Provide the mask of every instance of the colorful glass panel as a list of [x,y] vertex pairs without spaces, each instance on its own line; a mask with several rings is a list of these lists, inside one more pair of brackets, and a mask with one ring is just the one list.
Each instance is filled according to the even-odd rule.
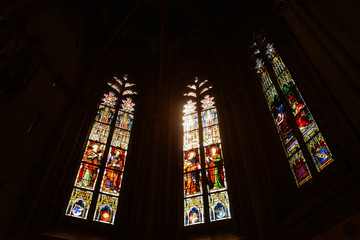
[[196,150],[192,150],[184,152],[184,192],[185,196],[188,196],[199,193],[202,193],[201,182],[201,171],[200,173],[201,166],[199,158],[200,152],[199,154],[199,149],[194,149]]
[[212,86],[208,86],[210,87],[207,87],[201,90],[200,95],[212,88]]
[[126,100],[122,100],[121,109],[123,111],[131,113],[136,109],[134,109],[135,103],[134,104],[131,98],[127,98]]
[[81,190],[83,189],[74,188],[72,191],[71,195],[66,211],[66,215],[84,219],[87,219],[87,217],[91,202],[93,194],[91,191]]
[[189,114],[194,113],[196,109],[196,102],[195,102],[191,100],[187,101],[187,102],[184,107],[184,111],[183,111],[186,115]]
[[304,157],[301,150],[300,150],[289,159],[289,163],[294,176],[296,182],[298,187],[302,185],[306,182],[312,178],[312,176],[310,172]]
[[194,85],[187,85],[187,87],[191,89],[196,90],[196,86]]
[[203,127],[207,127],[218,123],[217,113],[215,108],[211,109],[204,111],[201,112],[202,124]]
[[103,153],[105,148],[105,145],[92,141],[88,141],[84,152],[83,159],[81,159],[85,162],[97,165],[100,165],[101,161],[103,157]]
[[208,182],[207,180],[209,190],[215,190],[219,189],[224,188],[226,187],[226,183],[225,179],[224,170],[222,163],[221,145],[220,144],[216,144],[211,146],[205,147],[206,160],[207,174]]
[[263,63],[262,59],[256,59],[256,63],[255,68],[256,69],[258,74],[259,74],[264,71],[264,61]]
[[107,84],[112,87],[114,89],[115,89],[119,94],[121,90],[120,89],[117,85],[109,83]]
[[263,88],[263,92],[265,92],[269,89],[272,84],[272,82],[268,72],[266,68],[262,73],[261,71],[261,75],[262,83],[261,81]]
[[195,113],[193,114],[184,116],[183,119],[183,123],[184,131],[191,131],[199,128],[198,118],[197,113]]
[[93,220],[96,221],[110,224],[114,225],[115,217],[117,209],[118,201],[117,197],[115,197],[103,194],[99,194],[99,196],[97,202]]
[[123,149],[127,150],[130,137],[130,132],[117,128],[115,128],[115,129],[112,140],[111,145],[115,147],[120,147]]
[[105,170],[101,186],[100,192],[107,193],[117,196],[119,195],[122,178],[122,173],[114,170],[109,169],[105,169]]
[[131,131],[131,129],[133,121],[134,115],[127,113],[128,112],[119,111],[118,114],[117,120],[115,124],[115,126],[126,130],[129,131]]
[[271,86],[265,94],[265,97],[267,101],[275,124],[279,134],[281,140],[285,150],[286,150],[286,155],[289,156],[293,154],[296,150],[300,148],[300,147],[292,129],[289,124],[289,120],[287,115],[282,104],[281,105],[280,99],[274,86]]
[[186,151],[192,149],[199,148],[199,131],[197,130],[193,131],[187,132],[184,133],[184,139],[183,150]]
[[321,133],[318,133],[316,136],[307,143],[307,147],[312,156],[314,162],[316,167],[319,172],[333,161],[333,158],[331,153]]
[[214,101],[214,97],[210,97],[209,95],[206,95],[203,100],[201,100],[203,110],[205,110],[215,107],[214,105],[215,103]]
[[188,198],[184,199],[184,226],[188,226],[197,224],[204,223],[204,205],[202,197],[200,196],[201,197],[196,197]]
[[110,147],[109,153],[106,165],[106,167],[112,169],[120,171],[123,171],[125,164],[126,155],[127,151],[124,150],[119,148]]
[[100,105],[99,108],[99,109],[95,118],[95,122],[96,121],[106,124],[110,125],[115,114],[115,110],[114,109],[109,107],[109,106],[104,105]]
[[273,44],[268,44],[266,53],[271,60],[271,64],[273,68],[276,75],[277,76],[279,76],[284,69],[285,69],[285,65],[282,60],[281,58],[276,51],[273,46]]
[[75,186],[91,190],[95,190],[94,189],[97,179],[99,170],[99,167],[97,166],[85,163],[81,163],[80,169],[79,169],[75,183]]
[[125,83],[125,88],[135,86],[135,84],[133,83]]
[[118,78],[114,76],[113,78],[114,78],[116,82],[117,82],[121,85],[123,85],[122,81]]
[[228,195],[226,191],[222,191],[224,192],[220,192],[214,193],[209,195],[209,205],[210,221],[215,221],[220,220],[227,219],[231,217],[230,212],[230,206],[229,199]]
[[91,140],[98,141],[102,143],[106,144],[107,140],[110,130],[110,126],[108,125],[96,122],[95,122],[91,131],[89,139]]
[[138,93],[136,92],[131,90],[127,90],[123,92],[123,95],[133,95]]
[[209,81],[207,80],[202,81],[200,84],[199,82],[199,87],[201,87],[207,82]]
[[184,96],[191,96],[196,98],[197,97],[196,93],[192,92],[187,92],[189,93],[185,93]]
[[104,98],[101,100],[103,101],[102,104],[105,105],[109,106],[110,107],[114,107],[116,104],[116,100],[118,99],[115,95],[115,93],[111,92],[107,93],[109,94],[104,94]]
[[219,143],[221,142],[220,137],[219,127],[218,125],[214,125],[209,127],[203,128],[203,132],[204,146],[206,146]]

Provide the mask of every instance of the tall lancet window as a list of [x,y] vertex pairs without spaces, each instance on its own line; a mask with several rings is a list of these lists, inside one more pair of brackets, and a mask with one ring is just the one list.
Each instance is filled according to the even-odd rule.
[[262,85],[262,89],[282,143],[288,161],[298,187],[299,187],[312,178],[308,163],[314,164],[318,173],[334,161],[329,148],[320,130],[294,80],[279,54],[275,48],[273,43],[267,41],[267,39],[261,33],[255,35],[255,40],[251,48],[255,62],[255,68]]
[[93,213],[93,220],[102,223],[114,224],[116,212],[118,207],[118,199],[120,192],[125,166],[128,147],[134,116],[135,105],[134,100],[134,96],[136,92],[132,90],[134,83],[130,83],[127,75],[120,77],[115,77],[110,81],[107,82],[107,89],[102,96],[93,122],[89,130],[89,134],[84,146],[81,162],[78,170],[69,202],[66,211],[66,215],[78,218],[87,219],[89,212]]
[[212,86],[206,80],[200,81],[197,77],[192,84],[187,86],[190,90],[185,95],[187,102],[184,106],[183,125],[183,161],[184,215],[184,226],[189,226],[209,222],[217,221],[231,218],[229,201],[221,141],[218,116],[214,98],[211,93]]

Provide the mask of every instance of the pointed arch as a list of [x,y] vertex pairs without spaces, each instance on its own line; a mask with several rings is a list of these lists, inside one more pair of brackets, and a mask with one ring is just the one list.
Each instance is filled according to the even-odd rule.
[[89,210],[94,209],[93,221],[111,224],[114,224],[118,203],[119,196],[126,163],[127,152],[134,118],[135,106],[135,100],[134,98],[137,93],[134,89],[136,85],[130,81],[128,75],[126,74],[120,76],[115,76],[110,80],[106,82],[105,90],[101,98],[97,108],[97,112],[89,129],[89,134],[85,144],[81,161],[76,177],[71,196],[67,206],[65,215],[84,219],[88,219]]
[[184,204],[184,226],[188,226],[231,218],[227,183],[224,162],[217,110],[215,102],[215,98],[211,90],[214,86],[206,79],[201,79],[196,77],[190,85],[187,85],[188,92],[183,95],[187,100],[183,112],[183,182]]
[[309,165],[311,161],[318,172],[322,171],[324,168],[334,161],[329,148],[318,126],[292,76],[289,70],[284,63],[280,55],[274,46],[275,44],[269,41],[262,32],[254,34],[254,41],[251,47],[252,55],[255,61],[255,68],[257,75],[261,82],[263,92],[283,146],[286,156],[298,188],[312,178],[314,173],[310,173]]

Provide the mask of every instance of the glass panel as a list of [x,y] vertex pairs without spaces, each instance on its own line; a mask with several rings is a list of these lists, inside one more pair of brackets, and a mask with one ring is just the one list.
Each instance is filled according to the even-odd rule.
[[284,110],[284,108],[280,101],[279,97],[273,84],[268,90],[265,95],[269,107],[279,134],[281,140],[283,144],[283,146],[286,151],[287,156],[292,155],[299,147],[298,141],[296,139],[293,131],[289,124],[288,117]]
[[90,165],[92,164],[81,163],[80,169],[79,169],[75,183],[75,186],[88,189],[90,190],[94,190],[94,185],[95,187],[96,181],[98,176],[99,168],[98,166]]
[[114,197],[103,194],[99,194],[99,196],[97,202],[93,220],[96,221],[110,224],[114,225],[116,211],[117,209],[118,201],[117,197]]
[[215,102],[213,101],[214,99],[214,97],[210,97],[209,95],[205,95],[203,100],[201,100],[203,110],[207,110],[208,109],[216,107],[214,106]]
[[221,142],[220,138],[219,127],[218,125],[214,125],[209,127],[203,128],[203,134],[204,142],[204,146],[207,146],[213,144],[219,143]]
[[202,223],[204,223],[204,209],[203,200],[201,196],[200,197],[196,197],[184,199],[184,226],[188,226],[197,224]]
[[208,191],[212,192],[217,191],[217,190],[226,188],[226,184],[224,167],[218,163],[210,162],[210,165],[213,165],[214,167],[207,168],[207,171],[206,171],[208,182],[207,180],[208,186]]
[[333,161],[332,155],[321,133],[317,135],[307,143],[307,147],[312,156],[313,159],[316,167],[319,172],[325,167]]
[[115,97],[115,93],[111,92],[107,93],[109,94],[104,94],[104,98],[101,100],[103,101],[102,104],[105,105],[109,106],[110,107],[114,107],[116,104],[116,100],[119,98]]
[[106,169],[105,170],[100,191],[104,193],[107,193],[118,196],[120,190],[122,178],[122,173],[114,170]]
[[263,60],[258,58],[257,60],[256,58],[256,62],[255,69],[256,69],[258,74],[259,74],[264,71],[265,68]]
[[218,124],[218,120],[217,115],[216,108],[214,108],[209,110],[203,111],[201,113],[202,123],[203,127],[207,127],[216,124]]
[[268,72],[266,68],[261,74],[261,77],[262,81],[261,81],[263,88],[263,92],[266,92],[272,84],[272,82]]
[[214,145],[205,147],[205,152],[206,168],[212,167],[216,166],[213,164],[218,164],[218,165],[222,163],[221,161],[222,159],[222,153],[221,144],[216,144]]
[[184,109],[183,111],[185,115],[192,114],[190,113],[195,113],[196,107],[196,102],[195,102],[191,100],[190,100],[184,105]]
[[105,144],[107,142],[108,134],[109,136],[110,126],[106,125],[101,123],[95,122],[91,131],[91,133],[89,139],[91,140],[98,141]]
[[209,195],[209,205],[210,221],[215,221],[232,218],[231,217],[230,212],[229,200],[228,195],[226,191],[215,193]]
[[115,113],[115,111],[114,109],[104,105],[100,105],[99,108],[99,109],[95,118],[96,121],[110,125]]
[[127,113],[128,112],[119,111],[116,123],[115,122],[115,126],[126,130],[131,131],[131,129],[133,121],[134,115]]
[[[192,150],[184,152],[184,172],[189,172],[195,170],[201,169],[200,160],[200,154],[199,149],[196,149]],[[193,168],[196,167],[196,169]]]
[[[202,194],[202,190],[201,186],[202,186],[201,176],[201,172],[196,169],[200,169],[200,164],[196,165],[194,165],[184,166],[184,171],[188,172],[184,174],[184,195],[186,196],[190,196],[194,194]],[[191,169],[194,169],[194,171],[191,171]]]
[[108,83],[108,85],[115,89],[119,94],[121,92],[119,87],[118,86],[114,84]]
[[184,139],[183,150],[186,151],[192,149],[199,148],[199,132],[198,130],[194,130],[196,131],[186,132],[184,134]]
[[[134,104],[131,98],[127,98],[126,100],[122,100],[121,109],[123,111],[131,113],[134,111],[135,102]],[[125,96],[125,91],[124,94]]]
[[126,150],[127,150],[128,145],[130,137],[130,132],[117,128],[115,128],[115,129],[112,140],[111,145],[115,147],[120,147]]
[[319,129],[308,109],[306,106],[303,110],[296,115],[295,120],[297,124],[299,129],[304,137],[304,140],[307,141],[319,131]]
[[289,163],[291,168],[298,187],[300,186],[312,178],[311,174],[309,170],[304,157],[301,150],[300,150],[289,159]]
[[272,58],[271,60],[271,64],[277,76],[285,69],[285,65],[282,60],[281,58],[276,51],[273,46],[273,44],[268,44],[266,53],[268,56],[268,58]]
[[183,119],[183,124],[184,130],[185,132],[194,130],[199,128],[198,118],[197,113],[195,113],[193,114],[184,116]]
[[82,189],[73,188],[72,192],[66,211],[66,215],[80,218],[85,219],[87,219],[87,217],[91,202],[93,194],[91,191],[82,190]]
[[85,152],[84,151],[83,161],[85,161],[85,162],[97,165],[100,165],[101,161],[103,157],[103,153],[105,148],[105,145],[92,141],[88,141]]
[[109,153],[106,166],[108,168],[120,171],[123,171],[124,165],[125,165],[126,151],[118,148],[110,147]]
[[187,92],[189,93],[185,93],[184,96],[189,96],[197,98],[195,97],[197,97],[196,93],[192,92]]

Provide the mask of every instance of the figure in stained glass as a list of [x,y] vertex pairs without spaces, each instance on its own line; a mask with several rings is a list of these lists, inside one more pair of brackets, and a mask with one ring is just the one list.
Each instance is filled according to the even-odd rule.
[[133,120],[133,115],[126,112],[119,111],[118,118],[117,117],[116,127],[119,127],[126,130],[130,131],[131,129],[132,124]]
[[111,146],[110,150],[109,155],[107,162],[107,168],[109,168],[121,171],[123,170],[126,155],[126,151],[121,149],[113,148]]
[[287,117],[285,111],[284,113],[284,108],[280,101],[280,99],[277,94],[276,96],[275,94],[272,104],[271,102],[271,109],[272,113],[275,118],[276,124],[281,136],[284,143],[287,144],[291,139],[294,133],[289,125]]
[[83,157],[83,161],[94,164],[99,165],[103,156],[103,148],[104,146],[92,141],[90,141],[87,147],[87,149]]
[[101,143],[106,143],[108,135],[109,135],[110,127],[109,125],[104,124],[96,122],[93,125],[89,139],[96,141],[103,142]]
[[121,173],[113,170],[107,169],[106,168],[103,179],[102,186],[101,185],[102,192],[106,192],[118,194],[120,189],[121,177]]
[[94,165],[82,163],[79,172],[77,179],[76,184],[78,187],[82,187],[92,189],[94,188],[95,182],[97,178],[98,172],[98,167],[94,166]]
[[184,172],[188,172],[185,175],[185,193],[188,194],[192,194],[196,193],[200,191],[200,185],[201,183],[199,170],[201,167],[196,151],[192,151],[185,153],[184,170]]
[[221,162],[221,156],[219,147],[216,144],[215,146],[211,146],[206,148],[206,153],[208,170],[209,184],[210,189],[219,188],[224,188],[224,176],[222,167]]
[[205,127],[216,124],[218,123],[216,109],[209,109],[211,110],[203,111],[201,114],[202,119],[203,127]]
[[114,109],[104,105],[100,105],[100,106],[95,119],[96,121],[101,122],[107,124],[111,124],[111,122],[115,112]]

